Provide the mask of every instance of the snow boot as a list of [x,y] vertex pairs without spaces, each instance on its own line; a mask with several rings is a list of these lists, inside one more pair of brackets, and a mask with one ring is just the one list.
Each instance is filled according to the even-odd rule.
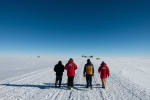
[[105,86],[101,87],[104,89],[105,89]]

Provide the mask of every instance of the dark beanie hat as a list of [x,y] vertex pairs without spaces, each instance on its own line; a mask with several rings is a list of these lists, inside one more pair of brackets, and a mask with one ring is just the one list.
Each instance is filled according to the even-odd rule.
[[87,62],[90,63],[91,63],[90,59],[87,59]]
[[106,64],[103,60],[101,64],[102,65]]
[[73,61],[72,57],[71,59],[70,57],[69,61]]

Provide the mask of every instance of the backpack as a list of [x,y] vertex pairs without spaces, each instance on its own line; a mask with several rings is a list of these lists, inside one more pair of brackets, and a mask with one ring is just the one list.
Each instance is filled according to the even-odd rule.
[[93,75],[94,71],[93,73],[93,66],[91,65],[87,65],[86,68],[85,72],[86,70],[86,74],[91,75]]

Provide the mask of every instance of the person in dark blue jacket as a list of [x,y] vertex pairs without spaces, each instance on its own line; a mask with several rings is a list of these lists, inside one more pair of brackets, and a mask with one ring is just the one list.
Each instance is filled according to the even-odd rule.
[[56,77],[55,86],[56,88],[59,80],[59,87],[61,87],[62,78],[64,70],[64,66],[60,60],[58,63],[58,64],[55,65],[54,70],[56,73]]

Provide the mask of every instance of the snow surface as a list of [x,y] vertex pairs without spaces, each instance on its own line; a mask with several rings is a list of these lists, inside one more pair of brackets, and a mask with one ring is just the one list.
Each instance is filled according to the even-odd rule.
[[[149,78],[150,74],[150,58],[115,58],[107,57],[103,58],[99,61],[94,58],[93,57],[92,62],[95,67],[95,74],[93,78],[93,88],[92,90],[85,88],[86,82],[85,78],[82,76],[83,72],[84,64],[86,63],[86,59],[82,58],[74,58],[75,63],[79,66],[76,72],[76,76],[74,81],[75,85],[75,88],[71,90],[68,90],[66,84],[67,80],[66,71],[64,73],[62,84],[64,85],[60,88],[55,88],[54,86],[55,78],[55,74],[53,70],[54,65],[59,61],[57,60],[62,60],[64,65],[67,63],[68,57],[43,57],[39,58],[35,57],[0,57],[0,80],[1,78],[0,85],[0,100],[150,100],[150,82]],[[97,70],[101,62],[101,61],[105,61],[109,67],[111,72],[111,76],[107,80],[107,85],[106,89],[101,89],[101,81]]]
[[4,80],[4,79],[17,76],[27,73],[37,70],[50,67],[52,67],[58,62],[59,58],[61,60],[66,59],[68,58],[58,57],[40,57],[40,58],[32,56],[30,57],[26,56],[12,57],[0,56],[0,80]]

